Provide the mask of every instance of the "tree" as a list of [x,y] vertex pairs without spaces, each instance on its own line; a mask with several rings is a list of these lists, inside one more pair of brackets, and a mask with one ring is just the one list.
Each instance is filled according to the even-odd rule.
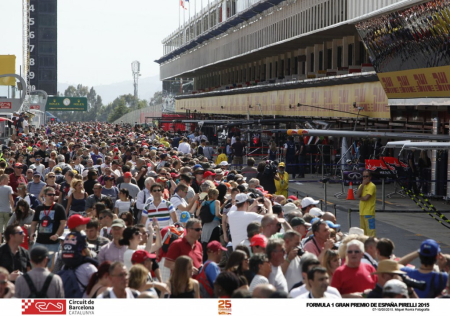
[[155,92],[153,97],[150,100],[150,105],[154,105],[161,104],[163,102],[162,98],[163,96],[162,91],[158,91],[156,92]]

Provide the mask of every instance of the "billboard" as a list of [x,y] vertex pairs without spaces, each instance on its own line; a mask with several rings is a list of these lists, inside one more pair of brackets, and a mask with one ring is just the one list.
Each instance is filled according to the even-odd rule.
[[46,105],[46,111],[87,111],[87,97],[48,97]]
[[[0,75],[9,74],[15,74],[15,68],[16,56],[14,55],[0,55]],[[3,77],[5,78],[0,78],[0,85],[15,86],[15,82],[16,82],[15,78],[11,77]]]

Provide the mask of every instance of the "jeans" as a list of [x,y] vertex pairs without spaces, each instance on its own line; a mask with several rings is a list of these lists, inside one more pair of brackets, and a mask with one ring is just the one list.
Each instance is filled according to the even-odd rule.
[[37,246],[42,246],[46,248],[49,252],[49,261],[47,267],[50,268],[51,266],[54,254],[58,252],[60,247],[60,243],[59,242],[55,244],[44,244],[38,243],[36,242],[33,246],[33,248]]

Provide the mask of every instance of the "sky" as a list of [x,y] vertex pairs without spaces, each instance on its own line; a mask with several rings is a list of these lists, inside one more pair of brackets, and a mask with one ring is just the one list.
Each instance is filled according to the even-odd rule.
[[[132,79],[131,63],[136,60],[140,62],[141,76],[146,77],[159,75],[159,65],[153,61],[163,56],[162,40],[178,28],[180,0],[129,0],[125,1],[113,0],[58,0],[58,83],[81,84],[90,86],[111,84]],[[16,73],[19,73],[19,67],[22,63],[22,0],[0,0],[0,12],[3,26],[0,30],[0,55],[16,54]],[[196,6],[200,11],[200,0],[198,0]],[[191,16],[195,10],[192,4]],[[186,21],[188,17],[188,11],[185,11]],[[181,13],[181,22],[184,17]]]

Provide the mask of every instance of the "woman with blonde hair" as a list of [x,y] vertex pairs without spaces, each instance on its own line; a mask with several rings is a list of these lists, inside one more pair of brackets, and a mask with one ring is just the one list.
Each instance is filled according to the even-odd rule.
[[193,268],[193,262],[191,258],[183,255],[177,258],[171,275],[169,280],[167,284],[171,293],[171,298],[200,298],[200,294],[199,285],[198,281],[192,278]]
[[341,260],[338,251],[329,249],[330,250],[326,250],[322,259],[321,265],[326,269],[329,276],[330,282],[335,271],[341,264]]
[[66,212],[67,218],[74,214],[78,214],[86,216],[85,209],[85,205],[87,197],[87,193],[84,190],[83,184],[83,180],[73,179],[71,183],[71,190],[72,192],[68,198],[68,204],[67,202]]

